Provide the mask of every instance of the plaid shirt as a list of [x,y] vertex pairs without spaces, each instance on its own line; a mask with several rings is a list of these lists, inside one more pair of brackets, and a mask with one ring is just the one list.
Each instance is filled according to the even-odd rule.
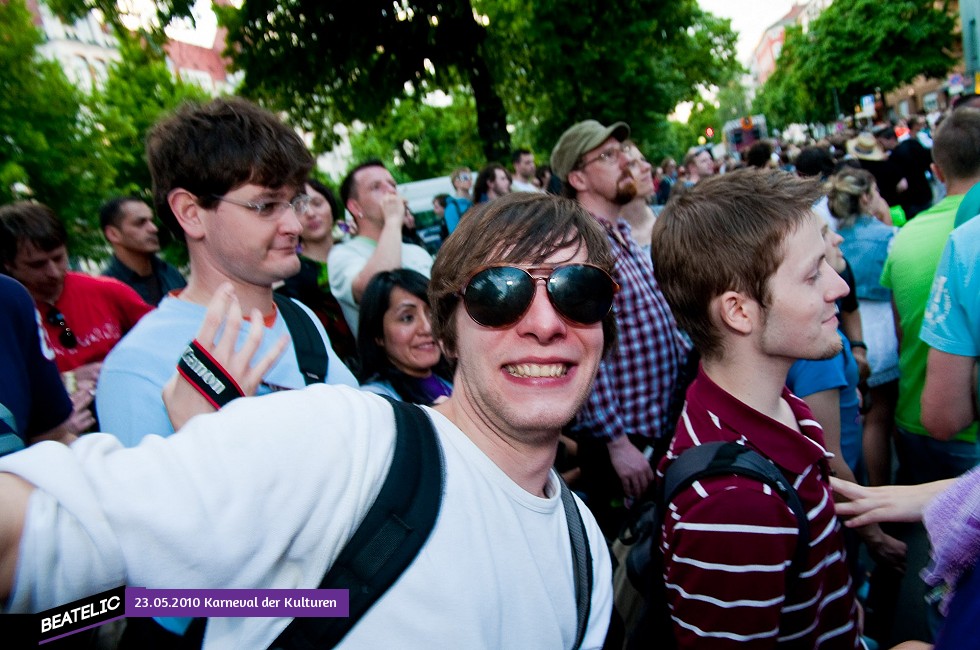
[[615,223],[594,214],[597,221],[605,228],[616,260],[613,275],[621,288],[615,298],[613,306],[618,326],[618,340],[616,345],[601,362],[591,394],[578,415],[576,428],[594,437],[610,440],[628,434],[654,439],[669,431],[668,410],[671,394],[680,368],[686,358],[688,346],[679,331],[675,320],[654,276],[652,263],[632,238],[629,225],[621,220]]

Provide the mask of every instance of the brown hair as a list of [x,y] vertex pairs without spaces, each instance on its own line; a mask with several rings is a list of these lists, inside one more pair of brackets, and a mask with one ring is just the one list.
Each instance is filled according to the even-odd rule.
[[717,358],[721,353],[722,340],[709,315],[709,305],[714,298],[729,290],[741,291],[765,307],[769,300],[768,281],[783,260],[783,241],[811,212],[812,203],[821,195],[819,184],[779,170],[744,169],[705,179],[668,203],[654,226],[652,249],[656,278],[681,328],[685,330],[705,358]]
[[302,190],[314,160],[297,134],[270,112],[244,99],[224,96],[204,104],[185,103],[174,113],[156,124],[146,136],[146,154],[153,182],[154,207],[159,218],[181,241],[185,236],[169,205],[168,196],[173,189],[182,188],[195,195],[200,205],[207,209],[216,205],[217,197],[245,184],[252,183],[273,189],[292,187]]
[[934,135],[933,158],[936,164],[948,179],[958,181],[971,179],[980,174],[980,108],[963,107],[953,111],[941,122]]
[[40,251],[49,252],[60,246],[67,245],[67,235],[65,227],[52,210],[46,205],[32,201],[18,201],[0,207],[0,261],[5,266],[9,266],[15,259],[18,251],[24,243],[29,242]]
[[[428,294],[432,310],[433,335],[441,341],[448,355],[455,357],[457,337],[454,315],[460,301],[459,293],[475,271],[491,263],[535,264],[541,262],[556,251],[569,246],[585,247],[588,262],[612,274],[614,261],[605,233],[599,224],[576,202],[552,195],[533,193],[513,193],[476,207],[461,220],[458,227],[442,245],[433,267]],[[612,311],[603,319],[604,353],[614,345],[616,333],[615,319]]]

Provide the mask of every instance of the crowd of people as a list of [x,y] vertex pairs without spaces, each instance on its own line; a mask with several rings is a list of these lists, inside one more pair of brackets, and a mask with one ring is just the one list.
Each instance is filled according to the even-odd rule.
[[[629,643],[631,633],[615,611],[610,546],[688,448],[721,441],[747,446],[778,466],[806,512],[810,544],[797,559],[798,522],[783,497],[755,478],[725,474],[699,480],[677,493],[659,536],[673,640],[677,647],[887,647],[912,639],[959,648],[979,605],[973,568],[980,553],[980,529],[965,524],[951,541],[939,513],[975,522],[980,304],[976,268],[980,199],[980,110],[963,102],[932,127],[918,118],[799,147],[764,141],[729,159],[702,145],[656,166],[646,160],[628,123],[585,120],[569,126],[541,166],[530,149],[516,149],[509,163],[452,169],[446,193],[432,197],[445,239],[435,256],[419,245],[413,217],[389,169],[377,159],[353,165],[336,192],[311,175],[315,162],[299,137],[276,116],[241,98],[181,106],[145,136],[153,205],[135,195],[109,199],[99,220],[113,256],[101,277],[68,270],[67,235],[57,215],[36,200],[0,206],[0,326],[10,334],[0,351],[0,595],[8,612],[38,612],[119,584],[155,588],[315,588],[372,507],[403,434],[390,401],[421,405],[440,450],[443,502],[418,558],[343,637],[343,647],[610,648]],[[129,618],[112,647],[269,647],[291,624],[289,618]],[[155,216],[187,247],[186,276],[162,260]],[[958,593],[940,606],[899,598],[910,583],[924,593],[928,581]],[[907,635],[901,623],[923,620],[922,630]]]

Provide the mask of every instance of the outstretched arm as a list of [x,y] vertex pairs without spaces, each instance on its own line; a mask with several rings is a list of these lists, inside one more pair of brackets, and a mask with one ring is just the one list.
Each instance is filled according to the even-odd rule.
[[913,522],[921,520],[926,506],[940,493],[952,485],[955,479],[950,479],[917,485],[896,485],[873,487],[866,487],[836,478],[830,478],[835,493],[846,498],[847,502],[836,503],[837,514],[853,517],[844,523],[851,528],[859,527],[870,523],[893,522]]

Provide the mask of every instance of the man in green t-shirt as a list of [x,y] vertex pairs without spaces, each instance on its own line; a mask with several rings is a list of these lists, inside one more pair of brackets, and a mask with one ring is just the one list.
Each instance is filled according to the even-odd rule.
[[966,192],[980,180],[980,110],[965,108],[951,114],[940,126],[934,141],[934,173],[946,184],[947,196],[933,207],[922,212],[896,235],[882,274],[881,284],[893,290],[894,305],[901,331],[899,366],[901,371],[896,419],[898,430],[896,446],[899,461],[898,482],[912,484],[954,477],[970,469],[980,461],[977,443],[977,427],[976,422],[958,433],[951,441],[933,439],[921,422],[921,399],[925,378],[928,347],[919,336],[934,276],[946,241],[953,228],[957,210]]

